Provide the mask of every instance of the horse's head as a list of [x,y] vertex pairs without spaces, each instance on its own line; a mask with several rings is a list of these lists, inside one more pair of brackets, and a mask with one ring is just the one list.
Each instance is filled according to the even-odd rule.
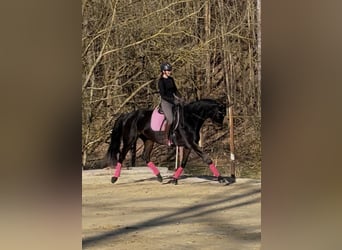
[[215,105],[213,105],[211,120],[215,123],[221,126],[223,126],[224,117],[226,116],[226,105],[216,102]]
[[200,99],[202,100],[195,101],[190,103],[185,106],[185,116],[187,113],[192,114],[189,116],[189,120],[192,121],[198,120],[203,122],[203,121],[207,119],[211,119],[213,123],[223,126],[224,117],[226,116],[226,105],[212,99]]

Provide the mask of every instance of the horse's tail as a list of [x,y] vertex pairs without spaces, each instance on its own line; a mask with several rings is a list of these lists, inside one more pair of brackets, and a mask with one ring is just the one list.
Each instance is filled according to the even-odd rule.
[[111,133],[110,145],[109,146],[106,157],[107,157],[107,164],[110,166],[115,166],[118,160],[118,155],[120,152],[120,148],[122,139],[122,135],[123,123],[125,116],[124,114],[121,114],[117,119],[115,122],[114,126]]

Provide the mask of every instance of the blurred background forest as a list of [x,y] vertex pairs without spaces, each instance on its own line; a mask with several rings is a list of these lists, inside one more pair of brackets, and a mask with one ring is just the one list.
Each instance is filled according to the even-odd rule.
[[[141,108],[154,108],[159,102],[159,96],[156,92],[161,62],[167,61],[173,65],[173,76],[179,90],[187,102],[203,98],[212,98],[233,106],[236,177],[249,177],[260,178],[261,172],[261,80],[260,0],[88,0],[82,0],[82,62],[83,66],[82,101],[82,162],[84,169],[104,167],[102,160],[108,147],[110,135],[115,119],[122,113]],[[222,130],[208,120],[204,125],[201,132],[201,146],[213,159],[222,173],[229,173],[230,160],[229,127],[227,120]],[[152,158],[159,166],[172,164],[173,151],[166,146],[155,145]],[[209,174],[207,167],[195,154],[190,154],[189,167],[196,165],[199,174]],[[137,157],[141,155],[142,146],[138,142]],[[129,154],[124,164],[128,164]]]

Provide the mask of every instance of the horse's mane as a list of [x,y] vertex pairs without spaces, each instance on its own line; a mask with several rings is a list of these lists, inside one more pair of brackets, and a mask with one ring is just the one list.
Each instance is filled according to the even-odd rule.
[[205,99],[201,99],[193,101],[192,100],[189,104],[188,102],[188,105],[191,106],[201,103],[212,104],[217,104],[218,102],[216,100],[207,98],[203,98]]
[[188,103],[190,104],[202,102],[216,103],[216,101],[212,99],[206,98],[202,98],[204,99],[195,100]]

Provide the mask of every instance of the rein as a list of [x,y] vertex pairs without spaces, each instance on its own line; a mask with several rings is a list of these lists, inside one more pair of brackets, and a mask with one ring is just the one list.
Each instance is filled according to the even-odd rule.
[[200,116],[193,112],[190,114],[193,115],[193,116],[202,120],[206,120],[207,119]]
[[[174,128],[173,126],[173,131],[175,131],[178,127],[180,123],[181,115],[181,111],[179,110],[183,109],[183,111],[184,111],[183,107],[179,105],[175,107],[177,108],[176,109],[174,113],[175,123]],[[182,112],[182,122],[184,125],[184,115]]]
[[[197,118],[203,121],[204,121],[208,118],[202,118],[204,117],[200,116],[193,112],[191,112],[191,116],[192,115]],[[219,110],[218,109],[215,113],[215,114],[217,113],[221,114],[220,113],[222,114],[223,112]]]

